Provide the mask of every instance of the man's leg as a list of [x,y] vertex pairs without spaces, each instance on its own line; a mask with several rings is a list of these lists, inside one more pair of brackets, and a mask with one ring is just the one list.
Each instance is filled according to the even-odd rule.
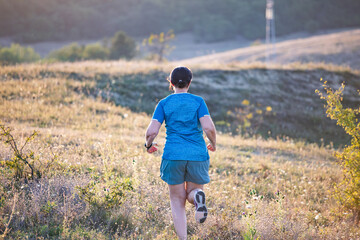
[[207,217],[208,213],[205,202],[205,194],[202,189],[203,189],[203,185],[197,184],[190,182],[186,182],[186,185],[187,199],[190,203],[194,204],[196,209],[195,212],[195,218],[198,223],[204,223]]
[[179,239],[183,240],[187,238],[187,230],[186,215],[185,208],[186,198],[185,183],[181,183],[183,184],[172,185],[168,185],[169,187],[171,206],[172,213],[174,225],[177,234],[179,238]]
[[187,198],[188,202],[194,205],[194,198],[195,194],[198,190],[202,190],[204,186],[204,185],[197,184],[192,182],[186,182],[186,190]]

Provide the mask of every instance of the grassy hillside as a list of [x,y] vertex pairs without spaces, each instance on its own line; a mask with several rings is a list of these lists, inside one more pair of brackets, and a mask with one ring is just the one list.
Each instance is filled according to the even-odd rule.
[[[279,64],[287,64],[293,62],[313,62],[333,64],[337,65],[348,66],[354,69],[360,69],[360,32],[359,28],[354,30],[346,30],[333,33],[323,34],[310,37],[287,40],[276,43],[276,57],[274,61]],[[183,61],[188,64],[218,62],[222,63],[236,61],[251,62],[262,61],[266,61],[266,51],[267,47],[264,43],[263,45],[254,46],[236,49],[224,52],[207,55],[186,60]]]
[[[164,85],[154,76],[165,75],[169,66],[157,66],[149,64],[120,62],[99,64],[90,63],[53,65],[49,66],[32,65],[1,68],[0,109],[0,121],[13,129],[12,133],[20,146],[33,130],[38,131],[38,136],[25,147],[23,152],[34,151],[36,167],[41,172],[42,178],[35,181],[22,179],[16,182],[12,178],[13,171],[2,162],[0,166],[0,234],[10,239],[175,239],[166,184],[159,179],[160,153],[148,155],[143,149],[144,133],[150,119],[148,115],[131,111],[127,108],[116,106],[112,100],[120,91],[107,91],[113,87],[112,83],[102,79],[110,76],[114,84],[121,83],[130,108],[145,105],[144,99],[132,106],[137,98],[135,91],[149,86],[148,93],[155,89],[153,83],[157,86]],[[192,217],[193,208],[187,205],[190,239],[248,239],[252,236],[262,239],[355,239],[360,237],[359,229],[351,224],[351,214],[342,210],[331,196],[332,184],[341,178],[341,173],[333,157],[333,149],[329,146],[321,146],[288,139],[277,140],[264,140],[260,138],[243,138],[220,133],[218,140],[219,150],[211,155],[210,173],[212,181],[206,188],[210,216],[204,225],[198,226]],[[265,69],[236,71],[220,71],[196,70],[199,81],[209,81],[221,73],[226,81],[237,79],[232,74],[264,75]],[[1,141],[0,160],[12,161],[12,150]],[[164,127],[157,140],[161,149],[164,144]],[[194,91],[200,88],[199,83],[194,82]],[[110,94],[110,101],[105,98],[103,92]],[[271,73],[279,74],[284,70],[279,69]],[[303,74],[298,69],[290,74]],[[152,99],[152,104],[153,108],[156,100]],[[28,173],[29,169],[25,167],[24,172]],[[206,95],[208,102],[211,95]]]
[[[321,89],[320,77],[327,81],[336,88],[342,82],[346,82],[344,105],[351,106],[358,106],[360,102],[356,91],[360,89],[359,74],[348,69],[324,65],[303,65],[283,67],[275,66],[268,68],[261,64],[245,66],[233,64],[228,65],[193,65],[194,77],[190,92],[204,97],[211,112],[212,116],[220,131],[235,134],[241,133],[239,110],[245,107],[242,103],[245,99],[254,105],[251,112],[254,116],[250,121],[253,126],[249,130],[264,137],[281,137],[285,136],[319,143],[323,140],[326,144],[333,142],[337,145],[345,144],[349,141],[342,129],[326,117],[323,103],[315,93],[315,89]],[[32,65],[25,67],[5,67],[1,73],[1,79],[6,80],[11,79],[64,78],[82,85],[73,89],[77,92],[93,97],[100,97],[121,106],[127,107],[136,112],[152,113],[157,102],[169,94],[167,78],[172,64],[166,65],[142,62],[133,63],[119,62],[109,62],[103,63],[89,62],[74,64]],[[271,114],[264,111],[269,105],[272,109]],[[256,110],[262,110],[261,116],[257,116]]]

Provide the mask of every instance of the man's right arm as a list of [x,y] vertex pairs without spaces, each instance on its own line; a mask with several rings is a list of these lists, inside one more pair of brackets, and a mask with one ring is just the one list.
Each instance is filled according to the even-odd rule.
[[206,135],[210,142],[212,149],[209,148],[209,150],[215,151],[216,149],[216,131],[215,126],[210,116],[209,115],[205,115],[207,116],[202,117],[199,119],[202,127]]

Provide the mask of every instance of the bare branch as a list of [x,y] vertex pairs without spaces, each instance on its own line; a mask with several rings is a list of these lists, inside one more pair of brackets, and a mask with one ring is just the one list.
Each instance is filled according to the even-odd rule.
[[1,239],[5,239],[6,235],[11,231],[11,228],[9,228],[11,222],[13,217],[13,213],[14,215],[17,199],[17,193],[15,193],[13,200],[13,204],[9,220],[5,227],[4,233],[2,234]]

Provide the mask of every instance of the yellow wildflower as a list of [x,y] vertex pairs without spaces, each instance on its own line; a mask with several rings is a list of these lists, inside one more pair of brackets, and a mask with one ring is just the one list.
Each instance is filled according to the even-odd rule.
[[243,103],[241,104],[246,106],[250,104],[249,100],[245,99],[241,102]]
[[251,123],[250,122],[245,120],[244,123],[244,127],[247,128],[251,126]]

